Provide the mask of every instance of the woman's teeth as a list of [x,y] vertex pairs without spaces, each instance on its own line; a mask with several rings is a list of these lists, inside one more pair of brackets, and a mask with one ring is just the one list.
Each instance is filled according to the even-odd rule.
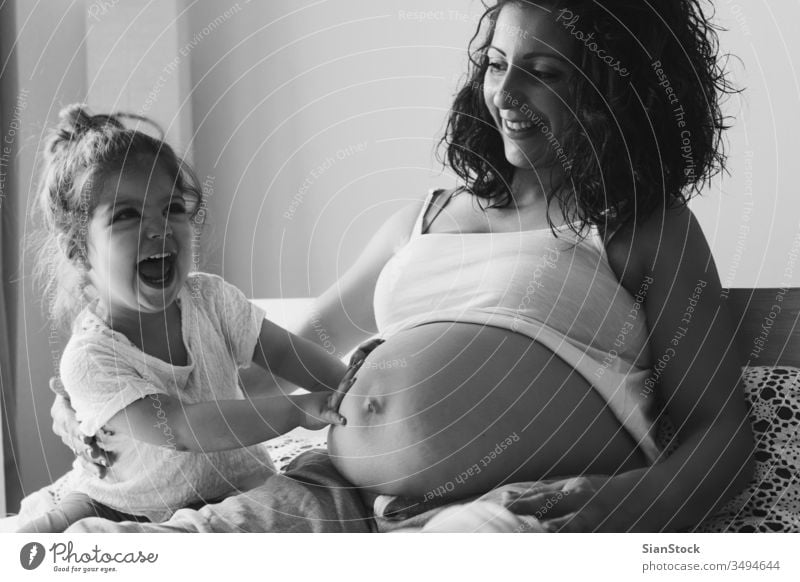
[[524,131],[532,128],[535,124],[531,121],[512,121],[507,119],[503,119],[503,125],[507,130],[512,131]]

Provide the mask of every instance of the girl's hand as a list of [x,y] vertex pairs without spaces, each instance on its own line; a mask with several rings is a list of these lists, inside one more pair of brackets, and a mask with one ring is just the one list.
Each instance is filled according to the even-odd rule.
[[334,398],[337,392],[318,392],[293,397],[294,402],[300,409],[300,420],[299,425],[310,430],[319,430],[326,427],[331,424],[338,425],[346,425],[346,420],[343,416],[339,414],[334,406]]
[[75,416],[75,412],[66,396],[59,378],[54,377],[50,379],[50,388],[57,395],[51,408],[51,416],[53,420],[52,430],[73,453],[80,459],[84,469],[100,478],[104,477],[108,468],[113,464],[114,454],[104,450],[102,440],[112,437],[113,433],[103,429],[100,441],[97,436],[92,437],[83,435],[80,431],[79,424]]
[[362,344],[353,352],[350,362],[350,367],[354,367],[357,369],[362,365],[366,357],[376,348],[386,340],[379,338],[373,338]]
[[354,352],[351,357],[348,369],[339,384],[333,396],[331,403],[332,408],[338,411],[341,402],[355,381],[355,375],[362,365],[367,357],[374,349],[386,340],[378,338],[373,338],[359,346]]

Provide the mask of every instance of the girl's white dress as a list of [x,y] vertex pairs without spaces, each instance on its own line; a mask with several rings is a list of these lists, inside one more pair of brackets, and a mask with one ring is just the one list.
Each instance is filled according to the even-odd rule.
[[[237,368],[250,365],[264,316],[264,312],[254,305],[235,287],[214,275],[197,273],[190,276],[179,294],[183,338],[188,355],[188,366],[174,366],[141,351],[123,335],[110,329],[100,316],[97,303],[85,309],[76,320],[71,338],[61,358],[61,378],[85,435],[95,435],[112,417],[135,401],[150,395],[156,414],[156,425],[162,429],[168,442],[172,436],[167,415],[160,410],[159,395],[170,396],[188,404],[216,400],[245,398],[238,384]],[[77,460],[73,468],[80,473],[78,489],[97,501],[125,513],[144,516],[153,521],[165,521],[178,509],[201,502],[219,500],[248,483],[263,482],[275,469],[264,444],[223,452],[193,453],[147,444],[122,435],[113,438],[116,460],[102,480],[85,471]]]

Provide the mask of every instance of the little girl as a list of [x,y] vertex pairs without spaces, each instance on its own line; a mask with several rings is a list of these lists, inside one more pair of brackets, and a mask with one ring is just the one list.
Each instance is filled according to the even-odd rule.
[[[25,532],[60,532],[83,517],[100,516],[116,520],[163,521],[180,508],[198,506],[247,488],[248,483],[262,483],[275,468],[262,442],[300,426],[312,429],[346,422],[336,411],[335,389],[345,372],[344,364],[315,345],[275,325],[237,289],[216,276],[191,271],[193,252],[193,231],[203,194],[193,173],[162,140],[123,125],[124,118],[148,121],[129,115],[91,115],[79,104],[61,111],[61,121],[46,145],[43,185],[37,201],[47,229],[39,264],[45,278],[52,318],[72,322],[72,334],[61,359],[60,376],[84,435],[93,436],[105,427],[118,435],[112,452],[117,459],[103,479],[75,464],[81,483],[56,509],[20,528]],[[263,394],[243,393],[237,382],[237,368],[253,363],[312,392],[308,395],[267,397]]]

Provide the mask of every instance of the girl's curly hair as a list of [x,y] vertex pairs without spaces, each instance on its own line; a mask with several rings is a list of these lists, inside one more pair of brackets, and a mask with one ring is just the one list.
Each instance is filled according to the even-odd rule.
[[[30,241],[38,253],[34,275],[43,285],[45,301],[51,317],[60,324],[67,324],[87,301],[84,273],[86,267],[88,225],[98,201],[98,196],[110,174],[131,166],[138,167],[150,174],[160,167],[171,177],[177,190],[190,197],[195,213],[201,207],[202,189],[193,171],[163,139],[163,132],[155,123],[143,117],[131,114],[91,115],[83,104],[73,104],[60,111],[58,125],[51,131],[44,145],[41,182],[35,203],[35,210],[43,227]],[[139,130],[126,127],[125,121],[150,124],[158,131],[159,138]]]
[[720,106],[724,96],[738,92],[728,80],[719,54],[718,29],[704,12],[700,0],[552,0],[541,2],[526,0],[500,0],[485,11],[470,44],[470,64],[465,85],[457,92],[440,146],[447,162],[472,194],[500,208],[509,204],[513,166],[506,160],[501,137],[483,100],[483,81],[488,65],[487,52],[500,11],[506,4],[533,5],[549,8],[563,26],[568,22],[564,17],[569,12],[572,30],[594,35],[592,41],[625,64],[623,74],[592,53],[589,43],[582,43],[570,93],[572,116],[559,140],[566,155],[564,179],[550,195],[550,202],[557,201],[566,219],[580,231],[588,224],[611,230],[631,220],[644,220],[658,208],[685,204],[725,167],[726,155],[722,134],[729,126]]

